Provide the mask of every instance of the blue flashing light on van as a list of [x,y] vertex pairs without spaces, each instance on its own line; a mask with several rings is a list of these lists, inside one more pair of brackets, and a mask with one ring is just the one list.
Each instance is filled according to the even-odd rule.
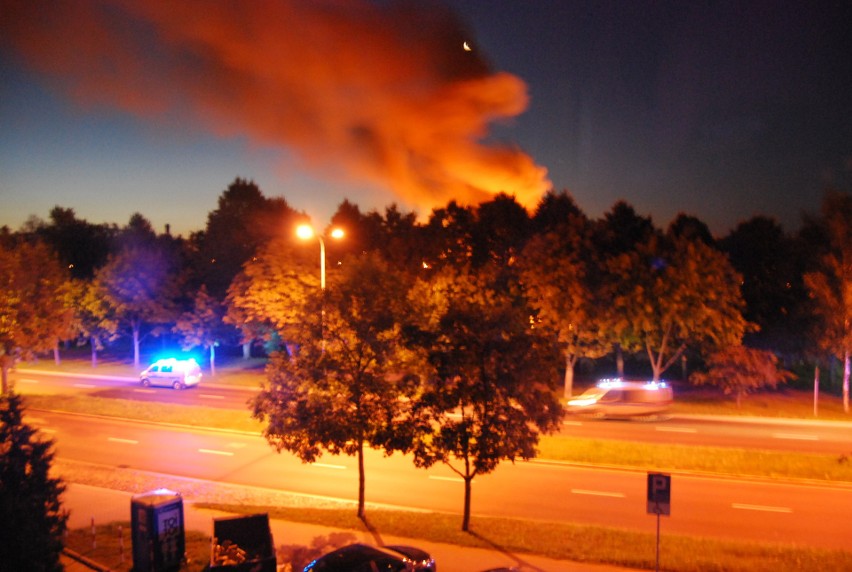
[[663,418],[673,403],[673,392],[671,386],[663,381],[628,381],[621,378],[601,379],[596,386],[588,389],[582,394],[569,400],[566,405],[566,410],[570,413],[599,418],[633,418],[656,419]]

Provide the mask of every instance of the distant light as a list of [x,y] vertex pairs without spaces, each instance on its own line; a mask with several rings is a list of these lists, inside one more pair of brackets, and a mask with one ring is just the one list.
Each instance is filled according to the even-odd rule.
[[331,232],[331,237],[336,239],[340,239],[344,236],[344,232],[343,229],[339,228],[334,228]]

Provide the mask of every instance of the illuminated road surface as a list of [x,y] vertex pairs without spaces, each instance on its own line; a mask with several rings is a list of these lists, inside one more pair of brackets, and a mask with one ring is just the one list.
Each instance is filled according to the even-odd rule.
[[[57,440],[58,458],[255,486],[347,499],[357,498],[357,466],[354,458],[324,456],[314,465],[305,465],[287,453],[277,454],[257,435],[171,428],[141,423],[32,411],[27,420]],[[851,534],[843,524],[852,512],[852,488],[822,483],[803,485],[674,474],[672,480],[672,517],[663,517],[662,532],[804,544],[812,546],[848,549]],[[556,463],[535,462],[501,465],[495,473],[475,479],[473,487],[473,514],[479,514],[596,524],[654,532],[657,518],[646,513],[646,472],[571,467]],[[397,455],[387,458],[371,450],[366,461],[368,502],[461,513],[463,494],[462,482],[446,466],[427,471],[414,468],[409,459]]]
[[[597,439],[605,439],[670,444],[699,445],[830,454],[852,456],[852,423],[843,423],[778,420],[745,421],[734,418],[713,418],[675,417],[659,422],[647,422],[616,420],[596,420],[567,417],[560,432],[564,435]],[[17,390],[23,393],[83,393],[93,396],[231,409],[247,409],[247,403],[257,393],[257,389],[224,387],[208,382],[184,391],[177,391],[170,388],[144,388],[134,381],[109,379],[68,377],[27,372],[16,374]]]

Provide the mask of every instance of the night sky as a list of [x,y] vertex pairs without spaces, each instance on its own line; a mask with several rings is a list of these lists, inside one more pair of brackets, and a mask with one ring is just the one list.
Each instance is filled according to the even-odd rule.
[[169,2],[0,0],[0,224],[16,229],[32,214],[45,219],[53,205],[71,208],[88,221],[125,224],[133,212],[141,212],[160,230],[167,222],[177,234],[202,229],[220,194],[235,177],[254,179],[267,196],[282,196],[323,225],[346,197],[366,211],[394,203],[423,215],[452,198],[471,204],[504,190],[532,209],[544,190],[568,190],[587,214],[596,218],[623,199],[663,228],[681,211],[701,218],[720,236],[754,214],[773,216],[789,230],[797,230],[803,212],[816,212],[825,188],[852,189],[852,2],[613,2],[458,0],[450,3],[370,1]]

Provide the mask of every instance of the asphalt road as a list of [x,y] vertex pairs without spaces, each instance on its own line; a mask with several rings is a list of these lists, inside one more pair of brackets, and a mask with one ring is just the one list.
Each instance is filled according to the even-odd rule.
[[[626,420],[599,420],[569,417],[564,423],[561,434],[585,438],[617,440],[669,444],[698,445],[827,454],[852,456],[852,423],[832,423],[763,419],[705,418],[691,417],[674,417],[664,421],[646,422]],[[92,396],[232,409],[247,409],[247,404],[257,392],[255,389],[223,386],[207,382],[181,392],[170,388],[142,388],[136,380],[125,378],[75,377],[25,370],[15,374],[18,390],[24,393],[85,393]]]
[[[38,411],[32,411],[27,420],[57,440],[57,454],[61,458],[225,482],[274,488],[301,493],[351,499],[357,495],[357,468],[355,458],[326,456],[309,466],[288,454],[277,454],[258,435],[171,427]],[[792,483],[673,474],[672,481],[671,516],[662,518],[662,533],[685,533],[694,535],[803,544],[818,547],[847,549],[852,539],[852,531],[845,525],[852,510],[852,487],[818,483]],[[476,477],[473,486],[473,513],[594,524],[654,532],[657,518],[646,513],[646,472],[601,469],[546,462],[502,464],[493,474]],[[416,469],[408,458],[397,455],[387,458],[379,452],[369,451],[366,461],[368,502],[461,513],[463,494],[462,481],[444,465],[426,470]]]

